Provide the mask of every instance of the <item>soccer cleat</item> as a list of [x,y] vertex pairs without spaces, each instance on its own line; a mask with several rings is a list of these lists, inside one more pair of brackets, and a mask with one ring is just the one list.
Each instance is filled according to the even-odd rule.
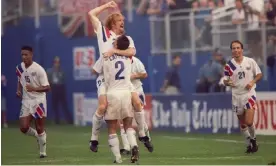
[[144,143],[144,145],[148,150],[149,152],[153,152],[153,146],[151,142],[152,141],[150,141],[148,136],[144,136],[146,137],[139,137],[139,140]]
[[124,149],[120,149],[120,154],[123,155],[130,155],[131,154],[129,150]]
[[123,162],[122,159],[117,160],[117,159],[112,162],[116,164],[121,164]]
[[134,146],[132,149],[131,163],[135,163],[138,162],[139,156],[139,150],[137,146]]
[[45,154],[40,154],[40,158],[46,158],[48,156]]
[[258,145],[256,139],[257,138],[253,139],[250,139],[251,145],[252,143],[252,149],[251,147],[252,153],[254,153],[258,151]]
[[250,145],[248,146],[247,147],[247,148],[245,152],[245,153],[250,154],[248,153],[252,153],[252,146]]
[[97,152],[98,150],[98,144],[99,144],[97,140],[90,140],[90,150],[93,152]]

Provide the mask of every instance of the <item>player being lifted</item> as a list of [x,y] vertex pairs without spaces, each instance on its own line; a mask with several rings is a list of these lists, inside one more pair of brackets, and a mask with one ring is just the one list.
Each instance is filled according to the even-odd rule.
[[[147,77],[147,73],[143,64],[138,58],[134,57],[132,57],[131,72],[131,81],[133,85],[135,90],[138,94],[141,102],[142,107],[143,106],[146,104],[144,91],[143,90],[141,79],[145,79]],[[121,154],[130,154],[130,146],[127,139],[127,136],[122,123],[120,124],[121,130],[121,136],[123,145],[123,149],[119,150],[121,151]],[[146,135],[150,138],[148,139],[151,140],[148,128],[145,128]],[[148,150],[152,151],[153,149],[151,148]],[[147,125],[144,126],[147,127]]]
[[254,59],[243,56],[243,44],[237,40],[232,42],[230,47],[232,51],[232,56],[233,58],[229,61],[225,67],[225,72],[224,85],[232,87],[232,101],[233,109],[236,113],[240,123],[240,127],[241,131],[245,137],[246,141],[246,147],[247,145],[246,153],[253,153],[258,151],[258,145],[256,140],[255,127],[254,123],[253,123],[255,111],[257,109],[256,104],[256,93],[255,89],[256,87],[256,83],[262,78],[262,74],[260,69]]
[[[47,114],[46,92],[50,91],[50,86],[48,80],[47,75],[44,69],[37,63],[33,61],[33,51],[31,47],[27,46],[23,46],[21,49],[21,54],[23,62],[16,67],[16,73],[18,77],[18,84],[16,93],[17,97],[22,98],[22,102],[21,109],[19,117],[20,123],[20,128],[21,132],[27,135],[32,136],[36,138],[38,142],[40,150],[40,158],[46,157],[46,133],[44,127],[44,121]],[[35,123],[36,130],[30,127],[30,122],[34,119]]]
[[[108,57],[116,54],[130,57],[135,55],[136,51],[133,40],[128,36],[130,44],[128,49],[124,50],[120,50],[113,47],[113,43],[116,39],[120,35],[124,34],[124,17],[119,13],[115,13],[110,15],[107,19],[105,26],[103,26],[97,17],[101,12],[109,8],[117,8],[117,4],[113,1],[112,1],[105,4],[90,11],[89,14],[92,23],[97,36],[100,53],[100,59],[104,54]],[[93,152],[97,152],[98,148],[98,137],[100,130],[102,122],[103,116],[107,108],[106,93],[103,76],[104,75],[100,74],[96,81],[97,81],[99,105],[98,108],[93,116],[92,123],[92,134],[90,142],[90,148]],[[138,127],[140,139],[148,149],[152,147],[148,137],[146,136],[144,127],[146,123],[145,122],[144,112],[142,107],[138,96],[136,92],[133,92],[131,96],[132,102],[135,109],[134,117],[138,124]]]
[[[107,123],[109,137],[108,141],[111,149],[115,157],[115,163],[122,163],[121,156],[119,146],[119,141],[116,133],[118,124],[118,121],[123,120],[124,128],[127,134],[127,139],[130,144],[132,153],[131,160],[132,164],[133,163],[137,162],[139,157],[139,152],[136,138],[136,134],[135,130],[131,127],[134,114],[132,106],[131,97],[131,92],[133,89],[130,79],[131,75],[131,58],[124,56],[119,56],[115,53],[114,55],[104,59],[103,66],[103,70],[106,88],[107,101],[108,105],[104,118]],[[128,48],[129,42],[128,38],[124,34],[117,39],[115,44],[118,49],[124,50]]]

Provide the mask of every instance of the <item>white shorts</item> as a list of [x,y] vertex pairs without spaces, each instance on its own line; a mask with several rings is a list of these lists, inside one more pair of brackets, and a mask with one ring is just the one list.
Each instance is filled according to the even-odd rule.
[[107,100],[108,104],[104,119],[107,120],[120,120],[129,117],[133,117],[134,115],[131,99],[131,92],[128,90],[119,90],[117,91],[112,91],[111,93],[107,93]]
[[255,91],[251,91],[251,92],[244,94],[239,95],[237,94],[232,94],[232,106],[234,113],[235,111],[237,115],[243,115],[245,110],[250,109],[255,109],[257,108],[256,103],[256,93]]
[[23,99],[22,102],[19,118],[24,117],[31,115],[36,119],[39,118],[47,117],[47,104],[46,99],[27,99],[29,100]]
[[106,95],[106,87],[104,81],[101,85],[101,86],[98,87],[97,91],[98,97],[102,95]]
[[136,93],[137,93],[142,104],[142,105],[146,105],[146,100],[144,92],[142,87],[137,89],[136,88]]
[[97,85],[97,91],[98,97],[101,95],[106,95],[106,88],[104,80],[104,78],[99,76],[96,81]]

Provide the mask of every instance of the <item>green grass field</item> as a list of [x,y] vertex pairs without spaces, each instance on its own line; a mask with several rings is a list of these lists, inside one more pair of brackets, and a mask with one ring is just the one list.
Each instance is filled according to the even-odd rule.
[[[139,164],[152,165],[152,164],[161,165],[188,165],[197,164],[212,165],[217,164],[228,165],[232,164],[263,165],[276,160],[276,140],[275,136],[259,136],[260,148],[257,153],[248,155],[244,154],[245,148],[242,135],[204,135],[184,134],[169,132],[156,132],[152,131],[152,136],[155,149],[153,153],[149,153],[140,143],[140,159]],[[91,153],[88,147],[88,142],[90,138],[90,127],[75,127],[63,125],[64,126],[51,126],[47,128],[47,153],[48,157],[43,159],[38,159],[38,146],[35,139],[24,135],[20,133],[18,128],[14,128],[2,129],[1,140],[2,164],[25,165],[47,165],[51,164],[60,165],[60,164],[67,165],[72,164],[77,165],[81,164],[84,165],[103,164],[108,165],[112,164],[113,158],[107,143],[107,136],[106,131],[102,131],[100,138],[100,145],[98,153]],[[128,155],[123,158],[123,164],[130,164]]]

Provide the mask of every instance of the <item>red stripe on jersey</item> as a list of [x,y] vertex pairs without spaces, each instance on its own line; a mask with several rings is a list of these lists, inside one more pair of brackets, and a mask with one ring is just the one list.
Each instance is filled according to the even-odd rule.
[[105,28],[107,38],[110,38],[111,34],[109,29]]

